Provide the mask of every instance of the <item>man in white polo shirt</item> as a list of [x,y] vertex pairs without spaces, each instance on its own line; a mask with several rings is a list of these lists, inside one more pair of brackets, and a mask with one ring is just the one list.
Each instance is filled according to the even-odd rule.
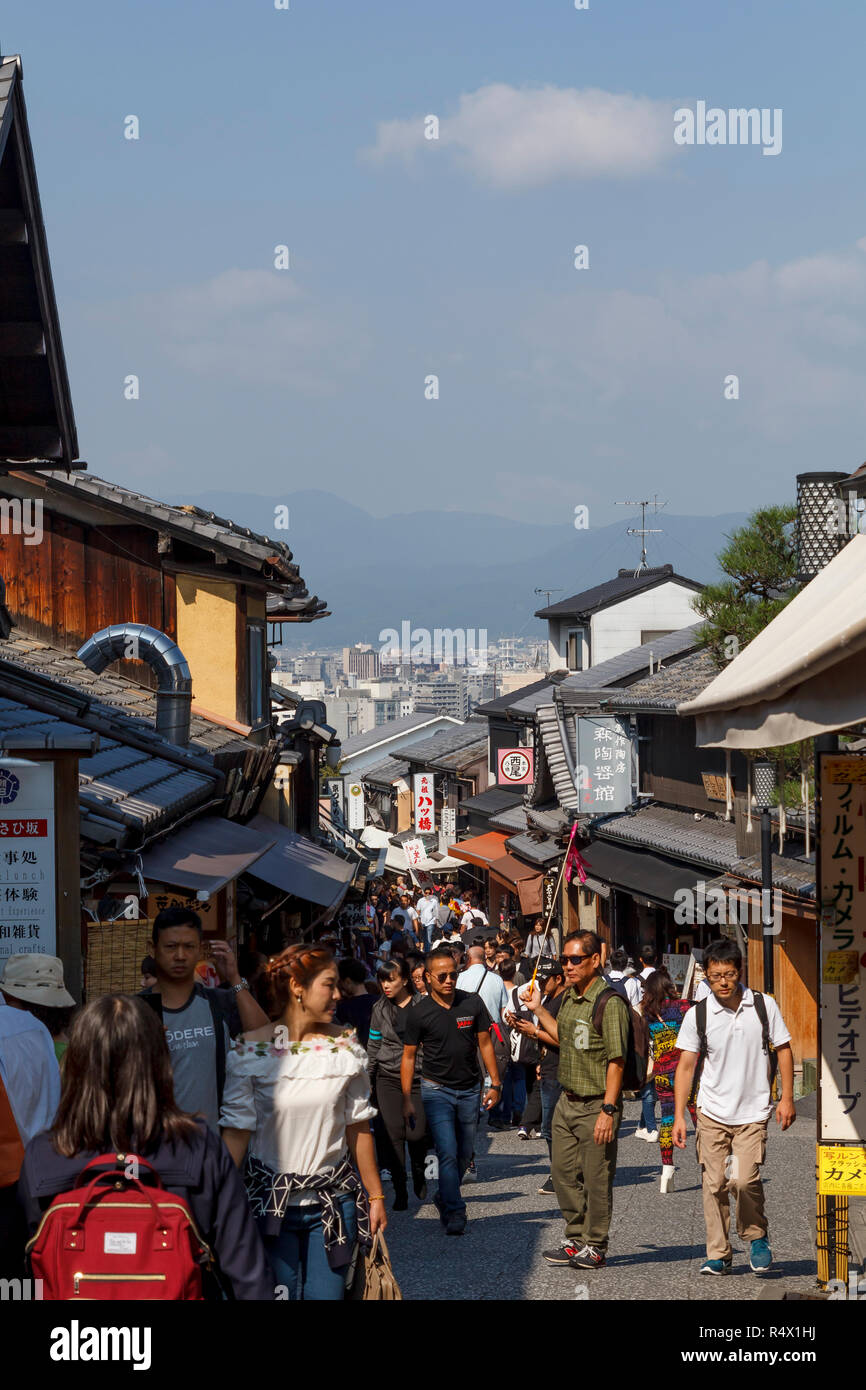
[[793,1061],[789,1033],[773,997],[756,994],[740,985],[742,957],[734,941],[720,940],[705,949],[704,964],[712,995],[691,1008],[683,1020],[677,1039],[680,1057],[675,1080],[675,1118],[672,1141],[679,1149],[686,1146],[685,1108],[690,1095],[699,1058],[703,1056],[697,1099],[697,1151],[702,1170],[703,1201],[708,1254],[700,1273],[725,1275],[731,1271],[729,1191],[735,1192],[737,1231],[742,1239],[750,1241],[750,1268],[761,1275],[770,1269],[772,1262],[760,1169],[765,1157],[768,1121],[772,1106],[771,1090],[773,1051],[777,1060],[782,1096],[776,1108],[776,1120],[785,1131],[797,1118],[793,1098]]

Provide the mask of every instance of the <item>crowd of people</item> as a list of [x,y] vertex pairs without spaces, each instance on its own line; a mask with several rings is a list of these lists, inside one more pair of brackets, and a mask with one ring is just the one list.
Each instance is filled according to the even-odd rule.
[[[75,1012],[58,959],[45,956],[10,956],[0,979],[0,1278],[22,1276],[28,1249],[32,1265],[49,1259],[42,1234],[56,1198],[129,1155],[184,1204],[208,1258],[204,1296],[238,1299],[342,1300],[357,1257],[388,1224],[387,1183],[393,1211],[432,1200],[446,1235],[461,1236],[468,1225],[464,1185],[474,1179],[478,1125],[547,1143],[550,1170],[538,1192],[557,1200],[564,1223],[564,1238],[544,1256],[550,1264],[591,1271],[606,1263],[624,1093],[642,1101],[637,1138],[659,1144],[662,1194],[674,1189],[674,1150],[686,1146],[686,1114],[693,1120],[702,1175],[708,1252],[701,1273],[725,1274],[732,1266],[727,1193],[735,1191],[738,1234],[750,1243],[750,1267],[760,1274],[772,1264],[760,1176],[776,1068],[781,1090],[775,1113],[783,1130],[795,1120],[790,1037],[774,1000],[742,987],[740,952],[726,939],[705,950],[705,978],[694,1001],[683,999],[648,944],[633,963],[590,931],[570,932],[559,948],[540,917],[522,933],[490,922],[475,893],[448,885],[416,891],[400,882],[372,887],[358,916],[316,931],[317,941],[294,943],[269,960],[248,953],[243,972],[226,941],[204,943],[200,919],[190,908],[170,908],[157,915],[138,995],[102,995]],[[90,1281],[87,1297],[117,1297],[117,1281],[154,1276],[98,1272],[74,1275]],[[205,953],[218,985],[201,982]]]

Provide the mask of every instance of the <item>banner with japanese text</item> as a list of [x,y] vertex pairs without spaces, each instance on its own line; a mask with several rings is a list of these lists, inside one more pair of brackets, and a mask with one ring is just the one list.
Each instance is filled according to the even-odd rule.
[[[866,1061],[864,1055],[866,1012],[866,757],[862,754],[826,754],[821,757],[821,817],[819,843],[821,909],[820,913],[821,965],[821,1119],[819,1139],[824,1143],[852,1144],[866,1140]],[[826,1174],[824,1191],[831,1194],[833,1186]]]
[[424,772],[413,776],[414,827],[418,834],[432,834],[435,829],[435,779],[432,773]]
[[10,758],[0,761],[0,962],[11,955],[22,953],[56,954],[56,882],[55,849],[54,770],[52,763]]

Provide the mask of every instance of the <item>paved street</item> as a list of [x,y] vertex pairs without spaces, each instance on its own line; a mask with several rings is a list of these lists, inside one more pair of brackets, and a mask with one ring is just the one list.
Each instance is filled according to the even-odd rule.
[[[544,1300],[580,1297],[579,1288],[586,1285],[590,1299],[750,1300],[767,1283],[751,1274],[739,1240],[734,1236],[734,1273],[729,1277],[713,1279],[696,1275],[704,1253],[704,1231],[698,1169],[691,1134],[686,1154],[677,1154],[677,1190],[665,1197],[659,1193],[659,1148],[633,1137],[640,1105],[627,1102],[620,1146],[609,1264],[593,1274],[551,1267],[542,1259],[542,1251],[558,1244],[564,1230],[554,1200],[536,1194],[546,1174],[544,1141],[519,1141],[514,1133],[489,1133],[481,1121],[477,1160],[479,1181],[465,1186],[470,1219],[466,1236],[458,1239],[443,1235],[433,1205],[419,1206],[413,1197],[408,1213],[390,1213],[387,1239],[404,1298],[413,1300],[488,1299]],[[814,1212],[815,1095],[798,1103],[798,1120],[783,1136],[772,1118],[764,1176],[777,1280],[790,1290],[805,1291],[816,1287],[810,1214]]]

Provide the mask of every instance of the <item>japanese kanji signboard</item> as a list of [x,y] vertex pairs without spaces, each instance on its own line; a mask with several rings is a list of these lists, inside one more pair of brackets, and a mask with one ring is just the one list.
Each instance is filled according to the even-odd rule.
[[435,782],[433,774],[425,772],[413,775],[414,829],[420,834],[432,834],[435,829],[435,798],[434,794]]
[[819,1144],[817,1148],[818,1162],[818,1193],[824,1196],[866,1196],[866,1146],[839,1146]]
[[56,954],[56,899],[54,769],[52,764],[12,758],[0,762],[0,961],[12,954],[25,953]]
[[403,846],[410,868],[414,868],[419,863],[423,861],[427,856],[424,842],[419,838],[412,838],[405,841]]
[[364,788],[360,781],[347,778],[345,787],[347,812],[347,821],[348,829],[354,831],[363,830],[365,821],[365,807]]
[[[821,758],[820,888],[821,977],[821,1076],[820,1111],[821,1171],[827,1184],[818,1188],[823,1195],[854,1193],[830,1179],[827,1155],[837,1151],[823,1145],[855,1144],[866,1139],[866,1062],[863,1051],[866,1020],[866,756],[825,754]],[[852,1149],[839,1152],[862,1154],[862,1150]],[[852,1170],[846,1181],[856,1182]]]
[[576,721],[577,731],[577,768],[580,809],[582,814],[603,814],[626,810],[634,801],[633,748],[632,737],[628,721],[614,717],[578,717]]
[[514,786],[531,784],[534,779],[534,750],[519,748],[517,749],[499,749],[497,755],[498,774],[497,779],[499,785],[509,785]]

